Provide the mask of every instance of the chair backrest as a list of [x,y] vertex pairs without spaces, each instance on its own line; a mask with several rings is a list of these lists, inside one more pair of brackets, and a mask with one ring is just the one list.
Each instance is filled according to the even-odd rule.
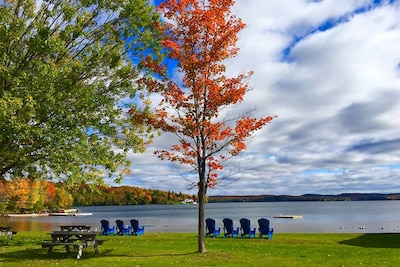
[[109,227],[109,221],[107,220],[101,220],[101,227],[106,231],[108,231]]
[[249,234],[250,232],[250,220],[246,218],[243,218],[239,220],[241,225],[242,230],[244,234]]
[[262,218],[258,220],[259,227],[259,231],[263,234],[268,234],[269,230],[270,230],[269,227],[270,223],[268,219]]
[[117,226],[120,230],[124,228],[124,222],[121,220],[116,220],[116,224]]
[[228,218],[224,218],[226,219],[223,219],[223,222],[225,230],[227,234],[232,234],[233,230],[233,220]]
[[215,220],[211,218],[207,218],[205,221],[206,222],[206,226],[208,230],[209,233],[213,233],[215,230]]
[[134,219],[131,219],[130,221],[133,232],[135,233],[137,232],[139,228],[139,224],[138,220]]

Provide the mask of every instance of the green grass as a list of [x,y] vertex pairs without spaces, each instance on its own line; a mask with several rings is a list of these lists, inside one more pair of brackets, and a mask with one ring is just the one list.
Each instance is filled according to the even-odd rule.
[[19,232],[12,241],[8,241],[6,237],[0,236],[0,266],[102,266],[106,267],[117,266],[255,266],[379,266],[400,266],[400,234],[274,234],[273,240],[254,239],[206,238],[206,245],[208,252],[204,254],[197,253],[197,234],[185,233],[147,233],[142,236],[122,236],[98,237],[107,241],[99,247],[100,255],[95,255],[93,248],[86,248],[81,259],[76,261],[76,252],[66,253],[64,247],[56,247],[50,256],[46,255],[47,249],[42,249],[39,243],[50,238],[49,234],[42,232]]

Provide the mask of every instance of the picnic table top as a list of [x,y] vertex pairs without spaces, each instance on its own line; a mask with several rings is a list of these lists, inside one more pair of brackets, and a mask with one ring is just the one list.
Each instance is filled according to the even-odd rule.
[[84,230],[89,231],[91,227],[92,226],[80,224],[69,224],[67,225],[59,225],[59,226],[61,230],[61,231],[68,230],[66,231],[80,230],[78,231]]
[[92,236],[97,234],[96,232],[92,231],[82,231],[77,230],[73,231],[53,231],[49,233],[53,236]]

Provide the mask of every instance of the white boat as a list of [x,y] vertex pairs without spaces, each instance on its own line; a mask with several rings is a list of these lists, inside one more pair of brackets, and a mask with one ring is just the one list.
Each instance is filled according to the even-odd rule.
[[197,202],[191,199],[186,199],[181,202],[183,204],[197,204]]

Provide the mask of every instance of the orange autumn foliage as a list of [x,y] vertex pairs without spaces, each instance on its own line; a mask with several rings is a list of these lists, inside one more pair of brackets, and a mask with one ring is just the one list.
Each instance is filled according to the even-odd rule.
[[31,210],[36,203],[40,197],[40,181],[31,180],[27,178],[21,178],[8,183],[8,198],[12,200],[16,209],[23,211],[27,210]]
[[[230,123],[229,119],[221,118],[220,112],[227,106],[238,104],[242,101],[249,88],[247,81],[253,72],[242,73],[235,77],[224,76],[225,68],[223,61],[237,55],[238,51],[236,44],[238,38],[237,34],[246,26],[240,19],[229,13],[234,1],[230,0],[209,1],[187,0],[183,1],[169,0],[160,4],[159,10],[163,16],[172,23],[165,23],[163,46],[168,52],[168,57],[178,62],[178,71],[182,76],[182,80],[178,82],[166,78],[161,82],[156,80],[142,79],[147,85],[151,92],[161,94],[163,99],[154,112],[154,116],[139,114],[131,114],[136,120],[141,122],[145,120],[156,128],[176,134],[179,138],[179,143],[172,146],[171,150],[160,150],[156,152],[160,158],[187,164],[206,174],[206,187],[214,187],[218,182],[216,172],[223,169],[222,162],[231,156],[235,156],[247,148],[245,142],[256,131],[272,121],[275,116],[267,116],[263,118],[251,118],[247,116],[238,117],[235,124]],[[203,161],[206,169],[200,170]],[[166,75],[163,71],[159,75]]]
[[47,189],[46,191],[44,203],[49,203],[54,201],[56,197],[56,188],[53,182],[45,181],[45,188]]

